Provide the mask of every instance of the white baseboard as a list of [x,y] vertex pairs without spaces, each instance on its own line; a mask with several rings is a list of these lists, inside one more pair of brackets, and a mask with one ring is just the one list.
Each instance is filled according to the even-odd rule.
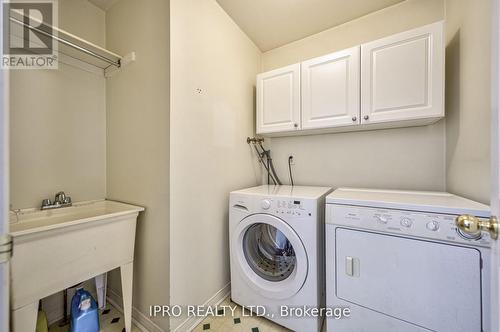
[[[189,317],[173,330],[173,332],[184,332],[191,331],[204,320],[205,317],[200,317],[192,316],[194,317]],[[230,295],[230,283],[228,283],[214,295],[203,304],[205,306],[214,306],[219,304]]]
[[[133,324],[137,326],[141,331],[146,332],[166,332],[155,323],[146,315],[141,312],[136,308],[132,306],[132,320]],[[123,300],[121,296],[110,288],[107,288],[107,301],[123,314],[123,308],[122,306]]]

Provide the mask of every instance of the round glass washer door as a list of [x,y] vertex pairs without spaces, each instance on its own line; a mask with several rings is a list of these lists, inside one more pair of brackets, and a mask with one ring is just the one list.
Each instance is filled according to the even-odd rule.
[[233,248],[241,269],[241,275],[254,290],[265,297],[283,299],[294,295],[301,289],[307,276],[307,255],[302,242],[298,236],[288,224],[279,218],[265,214],[256,214],[244,218],[238,225],[233,234]]

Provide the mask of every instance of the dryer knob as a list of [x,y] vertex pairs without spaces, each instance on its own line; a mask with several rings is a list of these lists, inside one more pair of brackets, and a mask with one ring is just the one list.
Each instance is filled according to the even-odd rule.
[[407,218],[402,218],[400,222],[401,226],[403,226],[409,228],[411,227],[413,223],[411,219]]
[[440,226],[439,227],[439,222],[434,220],[429,222],[426,225],[427,229],[431,231],[438,231]]
[[270,200],[264,199],[266,200],[262,200],[261,205],[262,208],[266,210],[270,208],[271,207],[271,203]]
[[381,225],[382,224],[386,224],[388,223],[388,219],[386,217],[378,215],[375,216],[375,217]]

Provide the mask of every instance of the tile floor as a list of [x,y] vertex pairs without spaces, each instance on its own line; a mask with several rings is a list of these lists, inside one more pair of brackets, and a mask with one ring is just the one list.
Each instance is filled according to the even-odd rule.
[[[107,309],[99,313],[100,328],[100,332],[122,332],[124,329],[124,319],[122,314],[111,305],[108,302]],[[69,332],[69,324],[61,327],[57,323],[49,327],[49,332]],[[140,329],[133,325],[132,332],[142,332]]]
[[[207,317],[192,331],[197,332],[202,331],[233,332],[288,332],[289,330],[264,318],[255,316],[249,317],[243,317],[241,307],[236,304],[228,298],[221,303],[221,305],[237,306],[233,317],[230,312],[226,316]],[[123,332],[124,328],[123,315],[108,303],[108,309],[101,312],[99,316],[100,322],[100,332]],[[54,324],[49,328],[49,332],[69,332],[69,324],[59,328],[58,324]],[[132,332],[143,332],[138,328],[133,325]]]
[[212,316],[205,318],[193,331],[195,332],[204,331],[211,332],[209,331],[228,332],[236,331],[257,332],[284,332],[289,330],[266,319],[261,317],[244,317],[243,318],[241,308],[228,298],[220,304],[223,305],[238,306],[233,317],[230,312],[224,316],[218,317]]

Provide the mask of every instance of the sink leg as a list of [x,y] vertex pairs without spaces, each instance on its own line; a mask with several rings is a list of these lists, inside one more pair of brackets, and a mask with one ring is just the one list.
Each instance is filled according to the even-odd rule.
[[39,300],[25,306],[12,311],[12,332],[35,332],[37,319]]
[[133,273],[133,263],[128,263],[120,267],[121,275],[122,290],[123,302],[123,308],[125,324],[125,331],[130,332],[132,331],[131,327],[132,323],[131,324],[132,306],[132,295]]
[[99,275],[94,278],[97,293],[98,301],[97,299],[99,309],[104,309],[106,306],[106,298],[107,278],[107,273],[106,273]]

